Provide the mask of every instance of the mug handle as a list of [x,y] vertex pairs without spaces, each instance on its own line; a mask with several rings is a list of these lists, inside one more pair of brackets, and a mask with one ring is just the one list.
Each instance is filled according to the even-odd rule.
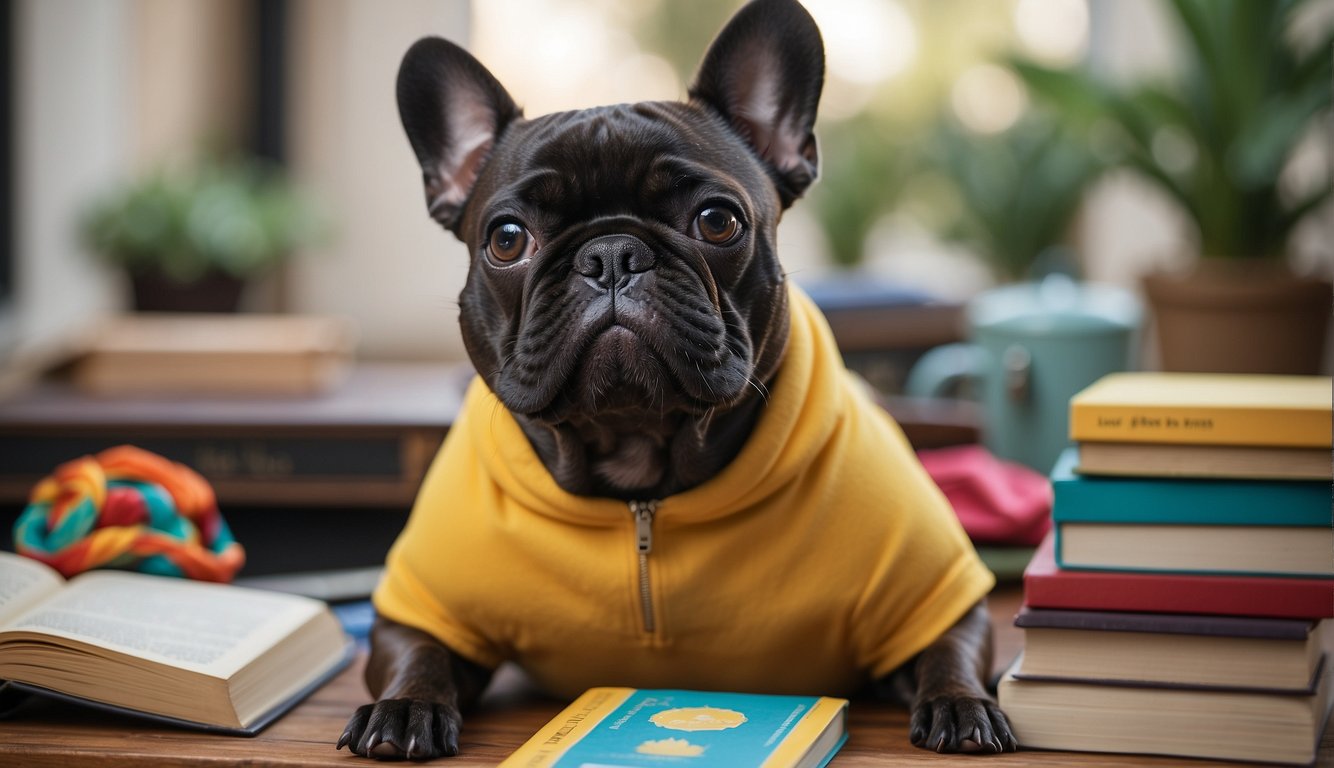
[[961,342],[942,345],[929,350],[913,365],[906,378],[904,385],[905,395],[930,398],[957,397],[957,388],[962,384],[980,379],[986,370],[987,354],[981,347],[970,343]]
[[1011,403],[1020,404],[1028,402],[1031,392],[1032,356],[1028,349],[1020,344],[1016,343],[1006,348],[1002,357],[1006,395]]

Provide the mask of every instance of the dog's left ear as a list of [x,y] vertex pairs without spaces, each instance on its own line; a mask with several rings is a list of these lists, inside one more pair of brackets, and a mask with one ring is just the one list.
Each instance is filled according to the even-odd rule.
[[805,192],[818,173],[818,156],[813,128],[824,79],[824,51],[819,29],[807,11],[795,0],[755,0],[741,9],[720,33],[707,52],[689,96],[707,104],[722,114],[739,134],[748,141],[773,173],[784,209]]
[[505,89],[485,67],[461,47],[437,37],[427,37],[416,42],[403,57],[396,83],[396,93],[401,120],[421,167],[429,214],[439,223],[457,234],[462,210],[495,143],[508,125],[520,117],[521,112]]

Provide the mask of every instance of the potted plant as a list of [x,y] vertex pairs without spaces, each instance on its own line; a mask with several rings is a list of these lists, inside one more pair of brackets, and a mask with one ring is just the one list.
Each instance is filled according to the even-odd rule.
[[819,128],[820,182],[811,190],[809,204],[824,232],[832,264],[845,271],[863,264],[867,239],[874,227],[899,201],[917,169],[918,160],[910,139],[905,137],[911,130],[869,113],[864,113],[853,118],[829,123]]
[[1180,205],[1199,230],[1200,258],[1185,272],[1159,272],[1145,276],[1144,287],[1155,317],[1162,367],[1167,370],[1316,373],[1320,366],[1331,309],[1331,286],[1327,279],[1298,276],[1287,267],[1289,237],[1302,219],[1320,208],[1331,194],[1330,182],[1292,198],[1279,181],[1300,141],[1318,120],[1329,120],[1332,30],[1322,30],[1316,45],[1296,46],[1290,38],[1293,19],[1306,2],[1212,2],[1208,0],[1172,0],[1166,4],[1178,35],[1181,64],[1176,80],[1112,87],[1084,72],[1050,69],[1019,61],[1015,64],[1032,92],[1058,106],[1070,120],[1089,126],[1101,121],[1115,126],[1122,162],[1142,174]]
[[968,246],[987,263],[999,283],[1039,279],[1050,271],[1077,275],[1080,271],[1067,244],[1070,224],[1078,210],[1086,188],[1102,170],[1102,163],[1079,138],[1051,117],[1031,111],[1013,126],[997,134],[982,135],[969,132],[952,119],[944,118],[938,122],[928,156],[931,166],[941,175],[961,204],[961,210],[944,223],[942,236]]
[[82,232],[86,245],[107,263],[123,269],[130,279],[137,311],[235,311],[247,283],[272,271],[299,247],[313,241],[323,229],[310,200],[273,168],[250,158],[205,161],[179,171],[161,170],[131,181],[94,203],[83,218]]

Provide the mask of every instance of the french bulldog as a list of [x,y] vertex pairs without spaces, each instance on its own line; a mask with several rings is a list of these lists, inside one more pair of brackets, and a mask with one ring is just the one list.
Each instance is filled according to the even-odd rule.
[[[911,705],[911,743],[939,751],[995,752],[1016,750],[1016,738],[984,683],[992,662],[984,582],[936,626],[933,611],[893,605],[872,611],[831,576],[827,592],[785,581],[843,612],[811,619],[806,608],[775,600],[756,627],[745,622],[760,607],[715,610],[701,594],[671,613],[651,601],[672,579],[690,581],[688,548],[712,552],[707,583],[725,587],[746,570],[780,582],[792,568],[776,562],[778,543],[750,552],[707,543],[715,528],[801,537],[790,557],[823,545],[826,530],[847,529],[856,547],[823,555],[852,565],[835,568],[860,578],[887,568],[871,516],[915,518],[914,502],[879,510],[821,509],[799,518],[788,503],[748,503],[741,512],[691,525],[690,503],[717,483],[759,483],[740,456],[780,451],[765,420],[799,419],[782,403],[797,365],[810,366],[807,299],[793,298],[776,251],[776,223],[817,177],[818,155],[813,129],[824,76],[823,44],[814,21],[795,0],[756,0],[740,10],[711,44],[685,102],[646,102],[525,118],[505,89],[468,52],[440,38],[421,39],[405,54],[396,83],[400,116],[422,171],[429,215],[470,248],[470,269],[460,300],[462,337],[481,381],[471,430],[457,424],[438,457],[399,544],[454,568],[431,588],[423,580],[377,602],[366,681],[377,700],[355,711],[336,745],[367,757],[423,759],[458,754],[462,711],[479,698],[498,662],[509,657],[566,692],[596,684],[840,693],[853,669],[876,689]],[[552,612],[525,597],[524,581],[510,572],[557,561],[551,576],[526,583],[575,599],[595,581],[575,584],[581,557],[600,564],[609,559],[596,542],[621,533],[590,518],[575,526],[540,516],[527,525],[556,544],[476,556],[487,542],[525,535],[521,526],[484,522],[483,497],[512,511],[529,502],[453,488],[482,470],[518,476],[575,507],[629,504],[625,525],[638,546],[643,608],[624,630],[618,613],[635,599],[582,606],[601,617],[551,631],[577,635],[580,648],[540,642]],[[892,670],[881,671],[826,642],[877,648],[907,614],[935,630]],[[944,500],[920,488],[929,481],[909,451],[871,446],[857,451],[892,466],[915,491],[887,497],[930,498],[937,513]],[[473,609],[500,611],[503,619],[453,635],[456,593]],[[692,655],[696,637],[730,632],[742,648]],[[838,473],[841,461],[781,470],[801,478]],[[816,661],[795,664],[766,649],[794,647],[787,634],[804,635],[797,651]],[[406,599],[424,602],[426,619],[407,621],[395,608]],[[827,432],[861,429],[859,416],[827,420]],[[498,443],[469,455],[463,443],[474,433]],[[818,369],[810,380],[842,382],[847,372]],[[477,542],[458,541],[474,524],[485,527]],[[502,590],[502,596],[463,593],[474,588]],[[597,657],[579,672],[579,654]],[[680,556],[669,569],[655,558]],[[438,524],[448,508],[461,517]],[[430,524],[443,526],[422,541]]]

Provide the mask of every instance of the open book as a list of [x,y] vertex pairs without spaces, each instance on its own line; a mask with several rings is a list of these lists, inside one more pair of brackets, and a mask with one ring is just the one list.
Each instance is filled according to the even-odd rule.
[[354,650],[335,617],[322,602],[291,595],[123,571],[93,571],[66,580],[42,563],[0,551],[0,678],[9,686],[61,696],[194,727],[253,735],[342,668]]

